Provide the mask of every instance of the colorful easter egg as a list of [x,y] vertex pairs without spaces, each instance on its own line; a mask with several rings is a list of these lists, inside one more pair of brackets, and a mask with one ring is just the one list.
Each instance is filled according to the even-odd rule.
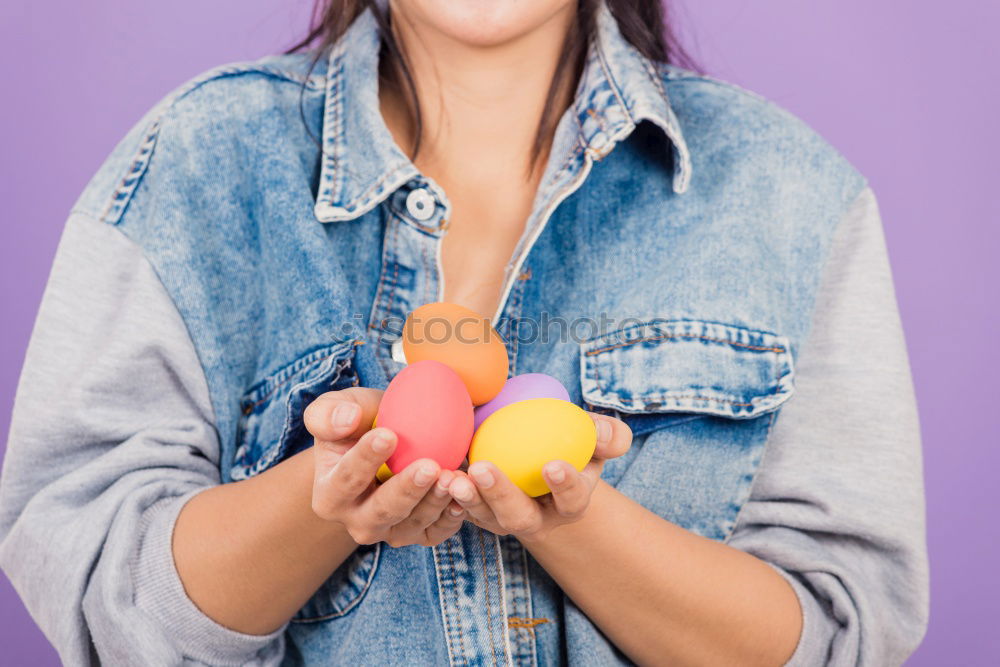
[[569,401],[569,396],[567,391],[560,381],[549,375],[541,373],[526,373],[508,379],[499,393],[494,398],[475,409],[474,428],[478,429],[485,419],[501,408],[519,401],[536,398],[551,398]]
[[529,496],[536,497],[551,492],[542,475],[542,466],[554,459],[566,460],[580,472],[590,460],[596,448],[596,426],[588,414],[573,403],[555,398],[537,398],[516,402],[501,408],[488,417],[474,434],[469,453],[470,464],[483,460],[492,462]]
[[413,311],[405,323],[402,341],[404,355],[409,364],[430,359],[446,364],[462,378],[474,405],[480,405],[494,398],[501,390],[507,378],[509,367],[506,347],[500,337],[485,318],[474,311],[455,304],[439,302],[422,306]]
[[[392,472],[385,463],[381,464],[376,473],[376,478],[378,482],[383,483],[393,476]],[[372,423],[371,429],[375,429],[377,426],[377,414]]]
[[377,424],[393,431],[399,439],[396,448],[386,463],[393,474],[398,473],[415,460],[422,458],[433,458],[444,469],[457,469],[467,454],[473,430],[473,408],[465,385],[459,375],[442,363],[430,359],[409,364],[395,376],[384,393],[377,413]]

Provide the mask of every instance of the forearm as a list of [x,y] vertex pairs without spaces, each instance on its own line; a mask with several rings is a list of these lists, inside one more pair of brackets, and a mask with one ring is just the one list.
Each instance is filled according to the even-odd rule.
[[604,482],[599,482],[583,519],[557,528],[542,539],[521,538],[524,545],[574,602],[628,657],[641,664],[783,664],[793,653],[801,628],[801,612],[794,591],[776,571],[759,559],[714,540],[695,535],[657,516]]
[[188,596],[207,615],[222,625],[247,634],[268,634],[288,621],[328,577],[358,547],[341,525],[321,519],[312,511],[313,450],[307,449],[253,478],[212,487],[196,495],[184,505],[177,519],[173,537],[173,553],[178,572]]

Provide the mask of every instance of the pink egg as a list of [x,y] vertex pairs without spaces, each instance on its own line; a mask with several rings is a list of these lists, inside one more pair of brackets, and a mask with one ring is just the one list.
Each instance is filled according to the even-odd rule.
[[391,429],[398,437],[397,447],[386,463],[395,475],[418,458],[432,458],[443,468],[454,470],[460,466],[468,452],[473,432],[473,408],[470,396],[461,377],[444,364],[433,360],[425,360],[408,365],[395,376],[384,393],[377,415],[377,426]]
[[501,408],[513,403],[524,400],[540,398],[552,398],[569,401],[569,396],[567,391],[560,381],[549,375],[541,373],[526,373],[508,379],[497,396],[491,400],[475,409],[474,429],[478,429],[481,423],[492,414]]

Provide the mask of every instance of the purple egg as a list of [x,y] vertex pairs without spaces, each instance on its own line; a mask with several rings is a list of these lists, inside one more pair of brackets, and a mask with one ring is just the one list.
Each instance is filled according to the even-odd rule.
[[540,398],[551,398],[569,401],[569,395],[566,389],[559,380],[549,375],[541,373],[526,373],[508,379],[497,396],[491,400],[474,409],[474,429],[478,429],[481,423],[488,417],[501,408],[513,403],[524,400]]

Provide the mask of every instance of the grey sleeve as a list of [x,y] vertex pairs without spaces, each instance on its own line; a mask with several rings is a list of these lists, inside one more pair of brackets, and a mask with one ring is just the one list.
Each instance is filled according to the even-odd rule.
[[206,380],[189,334],[175,306],[141,251],[116,228],[74,213],[66,223],[32,335],[18,387],[0,485],[0,565],[65,664],[277,664],[284,651],[283,627],[266,636],[246,635],[221,626],[199,610],[187,596],[173,562],[171,539],[174,522],[183,504],[201,490],[220,483],[218,439]]
[[838,227],[822,277],[811,332],[796,363],[796,391],[775,422],[748,503],[744,506],[729,543],[770,563],[791,583],[803,608],[803,632],[789,665],[899,665],[917,647],[925,631],[928,615],[928,571],[926,551],[920,433],[911,376],[878,207],[870,189],[860,195]]

